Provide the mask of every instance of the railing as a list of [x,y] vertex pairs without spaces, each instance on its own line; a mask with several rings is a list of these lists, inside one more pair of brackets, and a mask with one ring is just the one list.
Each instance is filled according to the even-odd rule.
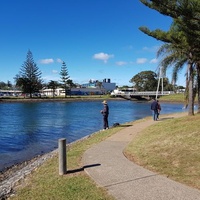
[[142,96],[157,95],[168,95],[174,93],[171,91],[164,91],[162,92],[158,91],[160,92],[152,91],[148,91],[144,92],[124,92],[119,95],[125,95],[138,96],[138,95]]

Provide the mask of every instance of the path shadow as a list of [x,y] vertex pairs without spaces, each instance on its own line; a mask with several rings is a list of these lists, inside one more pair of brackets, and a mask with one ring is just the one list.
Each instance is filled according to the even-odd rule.
[[174,119],[174,117],[164,117],[166,118],[161,118],[157,121],[164,121],[165,120]]
[[126,124],[128,125],[125,124],[123,125],[119,125],[119,127],[129,127],[134,125]]
[[92,164],[90,165],[86,165],[80,168],[72,170],[67,170],[67,174],[70,174],[80,172],[85,170],[83,169],[94,167],[102,165],[100,164]]

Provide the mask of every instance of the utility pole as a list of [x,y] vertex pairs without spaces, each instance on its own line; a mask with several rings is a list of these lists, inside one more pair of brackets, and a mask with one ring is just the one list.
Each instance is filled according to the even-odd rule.
[[159,90],[160,82],[160,78],[161,80],[161,84],[162,90],[161,88],[161,93],[163,96],[163,78],[164,76],[163,69],[161,66],[159,69],[159,76],[157,88],[156,95],[156,101],[157,99]]

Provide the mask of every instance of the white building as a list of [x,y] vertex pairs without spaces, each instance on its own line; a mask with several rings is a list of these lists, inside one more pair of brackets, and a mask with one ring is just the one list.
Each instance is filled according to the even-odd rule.
[[[101,82],[97,81],[91,81],[88,83],[81,85],[81,87],[77,88],[71,88],[71,90],[69,94],[67,95],[100,95],[109,93],[115,89],[116,87],[116,83],[111,83],[111,80],[109,79],[104,79],[101,85],[97,84]],[[65,96],[65,90],[62,88],[56,88],[55,91],[54,95],[59,96]],[[53,96],[53,89],[45,89],[41,91],[41,93],[47,96]]]

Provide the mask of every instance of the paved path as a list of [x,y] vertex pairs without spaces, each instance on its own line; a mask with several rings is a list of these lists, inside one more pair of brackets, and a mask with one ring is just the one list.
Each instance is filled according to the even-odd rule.
[[[128,160],[122,153],[124,149],[128,144],[134,137],[134,136],[145,128],[155,123],[161,123],[164,118],[159,122],[155,122],[151,120],[146,121],[135,124],[120,131],[115,134],[104,141],[98,144],[87,150],[84,154],[82,161],[84,165],[91,165],[92,167],[85,168],[86,173],[99,185],[106,188],[110,194],[111,194],[118,200],[200,200],[200,190],[194,189],[184,185],[171,180],[165,177],[158,174],[152,172],[141,167]],[[173,115],[173,117],[177,117],[180,115]]]

